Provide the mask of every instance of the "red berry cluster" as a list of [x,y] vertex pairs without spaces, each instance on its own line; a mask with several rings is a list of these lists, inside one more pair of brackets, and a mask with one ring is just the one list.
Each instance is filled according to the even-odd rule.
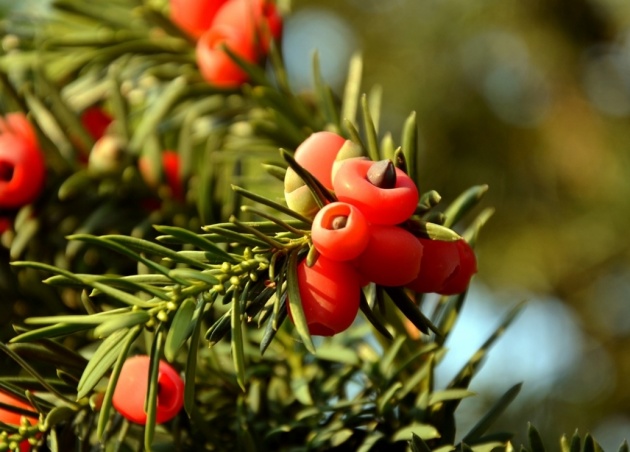
[[[31,416],[23,416],[16,412],[4,408],[0,408],[0,422],[17,427],[21,427],[23,425],[23,418],[27,419],[29,424],[34,426],[38,424],[39,420],[37,417]],[[24,402],[3,391],[0,391],[0,403],[1,403],[18,408],[29,410],[35,412],[36,410],[31,405]],[[20,452],[29,452],[32,448],[28,439],[23,439],[19,444],[19,448]]]
[[359,309],[360,287],[370,282],[385,286],[405,286],[416,291],[452,294],[463,292],[476,270],[476,260],[471,248],[463,239],[451,242],[432,240],[418,237],[402,226],[415,212],[419,199],[419,192],[413,180],[389,160],[376,162],[357,156],[358,148],[342,137],[330,132],[319,132],[312,135],[297,148],[294,159],[326,188],[334,193],[338,201],[327,204],[319,210],[310,190],[293,170],[289,169],[285,178],[285,198],[289,207],[309,217],[314,216],[311,232],[312,244],[320,254],[314,266],[308,267],[304,260],[298,266],[298,280],[303,309],[311,334],[328,336],[343,331],[351,325]]
[[2,120],[0,117],[0,209],[16,209],[32,202],[38,197],[44,186],[46,171],[44,157],[39,146],[35,132],[23,113],[9,113]]
[[[147,395],[150,370],[150,357],[145,355],[137,355],[126,360],[122,367],[112,399],[113,406],[124,417],[132,422],[144,425],[147,420],[147,414],[145,410],[145,400]],[[184,392],[184,383],[177,371],[166,362],[161,360],[159,364],[158,377],[158,389],[156,413],[156,420],[158,424],[166,422],[176,416],[183,406]]]
[[274,4],[268,0],[170,0],[171,19],[184,30],[197,39],[196,53],[197,63],[204,79],[214,85],[226,88],[234,88],[247,81],[248,76],[230,57],[224,50],[223,45],[248,62],[257,63],[268,53],[272,39],[279,39],[282,29],[282,20]]

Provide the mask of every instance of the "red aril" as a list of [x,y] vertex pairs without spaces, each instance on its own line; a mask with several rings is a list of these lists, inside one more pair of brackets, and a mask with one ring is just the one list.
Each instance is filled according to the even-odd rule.
[[332,177],[331,176],[333,165],[339,151],[347,140],[336,133],[325,131],[313,133],[297,147],[294,156],[296,161],[322,183],[329,190],[333,190]]
[[423,247],[414,235],[402,228],[396,226],[372,224],[369,229],[369,241],[365,250],[353,262],[358,272],[370,281],[383,286],[402,286],[414,280],[419,273],[423,251]]
[[210,26],[216,14],[219,10],[229,0],[170,0],[170,17],[172,21],[194,38],[199,38]]
[[[0,402],[14,407],[29,410],[35,412],[36,410],[31,405],[0,390]],[[19,427],[21,424],[22,414],[6,409],[0,407],[0,422],[10,425]],[[31,446],[27,440],[22,440],[19,445],[21,452],[26,452],[31,450]],[[26,416],[31,425],[36,425],[39,421],[38,417],[32,416]]]
[[227,26],[238,30],[245,35],[246,40],[254,46],[260,55],[267,55],[272,39],[277,40],[280,38],[282,31],[282,19],[278,12],[274,3],[268,0],[229,0],[217,13],[212,23],[212,28],[219,26]]
[[11,113],[6,116],[4,120],[0,120],[0,208],[11,209],[18,208],[34,201],[39,195],[44,186],[46,171],[44,158],[38,144],[34,130],[24,115],[20,113]]
[[162,159],[164,175],[174,197],[182,202],[185,197],[184,189],[180,174],[180,158],[176,151],[167,150],[162,153]]
[[373,165],[377,165],[381,163],[359,158],[351,158],[342,162],[337,169],[333,182],[333,187],[338,200],[358,207],[370,223],[377,224],[392,225],[399,224],[407,220],[415,211],[419,197],[416,185],[402,170],[393,167],[394,181],[393,188],[382,188],[372,183],[368,178],[368,174]]
[[368,245],[369,237],[369,226],[365,218],[359,209],[347,203],[334,202],[325,206],[319,210],[314,219],[311,229],[311,238],[314,246],[322,256],[337,261],[346,261],[354,259],[362,253]]
[[[185,195],[184,186],[180,174],[180,159],[178,153],[172,150],[166,150],[162,152],[162,173],[167,184],[171,190],[173,197],[181,201],[185,200]],[[160,184],[160,178],[151,167],[149,160],[146,156],[141,156],[138,160],[138,168],[146,184],[153,189],[157,189]]]
[[[331,336],[345,330],[352,324],[358,313],[361,287],[358,274],[352,266],[346,263],[333,261],[321,256],[312,267],[308,267],[305,261],[300,262],[297,269],[298,281],[300,296],[305,317],[311,335]],[[287,303],[288,315],[292,319],[289,303]]]
[[[127,359],[123,365],[114,393],[112,401],[114,408],[130,421],[139,424],[146,424],[147,415],[144,409],[147,394],[150,369],[150,357],[145,355],[139,355]],[[156,413],[156,422],[160,424],[168,421],[177,415],[183,405],[184,382],[176,370],[165,361],[160,360],[159,364],[157,406]]]
[[445,295],[452,295],[464,292],[467,288],[473,275],[477,272],[477,264],[474,252],[468,243],[464,239],[454,242],[458,252],[458,265],[452,273],[446,280],[438,293]]
[[420,266],[420,270],[416,278],[405,286],[417,292],[426,293],[440,293],[444,283],[453,273],[459,265],[459,252],[455,241],[449,242],[422,238],[418,238],[423,248],[423,252]]
[[108,127],[114,119],[102,109],[98,107],[90,107],[83,111],[80,118],[82,124],[95,141],[104,136]]
[[235,88],[248,81],[248,76],[222,48],[223,45],[248,62],[256,62],[257,56],[253,44],[245,33],[239,28],[226,25],[212,26],[199,38],[196,48],[196,54],[197,64],[204,79],[211,84],[223,88]]

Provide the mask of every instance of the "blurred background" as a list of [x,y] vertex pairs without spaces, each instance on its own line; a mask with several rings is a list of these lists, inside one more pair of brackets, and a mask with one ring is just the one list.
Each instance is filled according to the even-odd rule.
[[[349,57],[357,50],[364,56],[364,90],[379,84],[383,94],[380,132],[390,131],[399,144],[402,124],[411,111],[417,111],[424,169],[420,189],[437,189],[446,204],[471,185],[488,184],[491,188],[482,205],[497,208],[478,241],[479,270],[462,316],[449,342],[450,352],[439,368],[438,388],[444,385],[498,324],[503,314],[521,300],[528,300],[524,312],[496,346],[472,389],[480,395],[464,401],[460,415],[461,432],[515,382],[524,381],[523,391],[498,425],[517,434],[515,444],[525,442],[528,421],[535,424],[549,445],[565,434],[592,432],[606,450],[615,450],[624,438],[630,438],[630,243],[627,237],[630,222],[630,3],[625,0],[548,0],[542,1],[466,0],[292,0],[282,46],[292,84],[298,91],[311,87],[311,55],[317,48],[326,80],[341,94]],[[11,7],[44,8],[45,1],[0,0],[0,11]]]
[[615,450],[630,433],[630,220],[630,2],[618,0],[554,0],[521,2],[492,0],[294,0],[282,45],[295,89],[306,89],[311,83],[310,59],[314,48],[319,51],[325,77],[341,94],[347,59],[358,49],[364,57],[364,91],[377,84],[384,90],[380,132],[391,131],[399,144],[403,121],[412,110],[417,112],[422,145],[422,189],[436,189],[447,203],[470,185],[487,183],[491,187],[483,205],[496,207],[496,212],[485,228],[478,243],[479,271],[450,345],[450,353],[441,365],[438,385],[444,385],[498,324],[505,311],[521,300],[528,300],[525,310],[494,349],[473,388],[480,395],[464,401],[460,415],[462,429],[515,382],[524,381],[523,391],[498,425],[518,433],[516,445],[525,439],[528,420],[537,426],[548,444],[556,444],[562,434],[592,432],[606,450]]

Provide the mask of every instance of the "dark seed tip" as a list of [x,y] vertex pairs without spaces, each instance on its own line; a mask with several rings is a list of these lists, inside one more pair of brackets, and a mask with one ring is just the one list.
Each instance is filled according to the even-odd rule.
[[391,160],[387,159],[373,163],[367,173],[367,178],[369,182],[378,187],[385,189],[394,188],[396,185],[396,170],[394,165]]
[[335,217],[334,217],[331,222],[331,228],[334,230],[338,230],[343,228],[346,226],[348,218],[347,216],[340,215]]

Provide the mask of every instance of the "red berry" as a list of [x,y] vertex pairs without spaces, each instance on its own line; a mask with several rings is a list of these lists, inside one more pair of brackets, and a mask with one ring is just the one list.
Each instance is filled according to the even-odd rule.
[[170,0],[170,17],[172,21],[185,31],[195,38],[199,38],[210,26],[216,14],[219,10],[228,0]]
[[438,293],[445,295],[452,295],[464,292],[467,288],[472,277],[477,271],[477,264],[474,252],[468,243],[464,239],[454,242],[458,252],[458,265],[452,273],[446,280]]
[[365,218],[359,209],[347,203],[334,202],[323,207],[316,215],[312,224],[311,235],[313,244],[321,255],[336,261],[345,261],[353,259],[360,255],[366,249],[369,239],[369,226]]
[[46,171],[44,158],[38,145],[35,133],[25,116],[20,113],[12,113],[7,115],[5,119],[0,121],[0,208],[18,208],[34,201],[39,195],[44,185]]
[[[139,355],[127,359],[123,365],[114,393],[112,401],[114,408],[130,421],[139,424],[146,424],[147,415],[144,409],[147,393],[150,368],[150,357],[145,355]],[[176,416],[183,406],[184,382],[175,369],[164,361],[160,359],[159,366],[158,384],[159,388],[158,392],[156,420],[157,424],[166,422]]]
[[167,150],[162,153],[163,172],[164,170],[165,177],[174,197],[179,200],[184,200],[185,196],[182,181],[180,175],[180,161],[179,156],[176,151]]
[[459,253],[456,242],[451,242],[427,239],[425,238],[418,238],[423,247],[423,251],[419,273],[417,277],[406,286],[414,291],[424,293],[440,293],[444,283],[453,273],[459,265]]
[[369,229],[369,242],[364,252],[353,261],[358,272],[372,282],[385,286],[402,286],[414,280],[419,273],[423,250],[422,246],[415,236],[403,228],[395,226],[372,224]]
[[329,190],[333,190],[332,178],[331,174],[334,162],[339,151],[346,141],[342,136],[332,132],[323,131],[314,133],[299,145],[295,152],[294,159],[303,167],[322,183]]
[[[345,330],[352,324],[358,313],[361,287],[359,281],[359,276],[351,265],[330,260],[320,255],[313,267],[307,267],[305,260],[299,264],[297,269],[299,289],[303,309],[309,329],[311,335],[331,336]],[[288,314],[292,321],[291,310],[287,302]]]
[[104,136],[108,127],[114,119],[102,109],[98,107],[88,107],[81,115],[81,122],[84,127],[93,138],[95,140],[97,140]]
[[406,221],[415,211],[419,197],[417,188],[413,181],[401,170],[395,167],[395,185],[391,188],[381,188],[368,180],[368,173],[373,165],[379,165],[379,163],[359,158],[353,158],[343,161],[336,171],[333,183],[334,190],[338,200],[352,204],[359,208],[370,223],[377,224],[394,225]]
[[3,217],[0,217],[0,235],[4,233],[6,231],[12,228],[13,222],[14,221],[10,218],[5,216],[1,216]]
[[282,19],[277,10],[276,6],[270,0],[231,0],[223,5],[217,13],[212,23],[212,28],[219,26],[225,26],[236,29],[243,33],[249,43],[250,43],[263,54],[267,54],[269,49],[271,40],[279,40],[282,30]]
[[[2,408],[0,408],[0,422],[14,426],[20,426],[22,415],[18,413]],[[35,411],[31,405],[20,400],[4,392],[0,392],[0,402],[9,405],[19,408]],[[20,452],[26,452],[31,450],[31,446],[27,440],[23,440],[20,444]],[[38,417],[30,416],[26,416],[31,425],[36,425],[39,421]]]
[[211,27],[199,38],[196,48],[196,54],[197,64],[204,79],[215,86],[225,88],[235,88],[248,81],[248,76],[221,47],[224,45],[242,58],[252,63],[256,61],[256,53],[253,44],[241,29],[225,25]]
[[[167,184],[171,190],[173,197],[181,201],[185,199],[184,187],[180,175],[180,159],[177,151],[168,150],[162,151],[162,171]],[[160,178],[155,174],[147,157],[142,155],[138,161],[138,167],[141,175],[148,186],[156,190],[160,184]]]

